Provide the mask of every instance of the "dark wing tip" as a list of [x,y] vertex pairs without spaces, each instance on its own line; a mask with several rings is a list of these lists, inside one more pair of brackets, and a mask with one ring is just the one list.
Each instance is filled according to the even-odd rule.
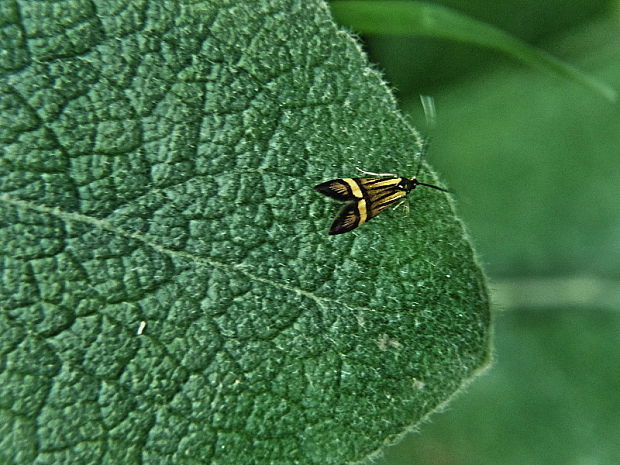
[[328,234],[331,235],[336,235],[345,233],[350,231],[355,228],[353,227],[348,227],[338,223],[334,222],[331,227]]
[[333,180],[328,181],[315,185],[314,188],[315,190],[329,196],[331,196],[336,192],[335,188],[340,185],[340,179],[335,179]]
[[329,233],[331,235],[343,234],[352,230],[359,226],[360,220],[356,205],[354,204],[347,204],[341,211],[332,223]]
[[328,181],[315,185],[313,188],[317,191],[323,193],[329,192],[330,190],[330,185],[335,181]]
[[348,230],[344,230],[341,226],[334,223],[331,227],[328,234],[331,235],[336,235],[348,232]]
[[346,183],[341,179],[334,179],[314,186],[315,190],[323,194],[336,200],[342,201],[346,201],[355,200],[355,198],[350,191],[350,189]]

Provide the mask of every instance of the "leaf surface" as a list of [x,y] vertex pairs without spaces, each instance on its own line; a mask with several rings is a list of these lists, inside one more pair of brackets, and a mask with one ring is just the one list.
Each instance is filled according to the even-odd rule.
[[[390,210],[357,231],[334,238],[325,233],[340,205],[313,192],[312,186],[327,179],[354,174],[355,167],[412,175],[421,138],[402,118],[389,91],[349,35],[336,27],[322,1],[208,2],[97,2],[96,6],[68,0],[49,4],[3,4],[1,98],[0,231],[3,247],[0,265],[0,421],[1,461],[9,463],[102,463],[335,464],[362,460],[427,415],[479,371],[488,359],[488,304],[484,280],[447,196],[420,188],[410,195],[411,210]],[[427,168],[419,176],[424,182],[438,182]]]

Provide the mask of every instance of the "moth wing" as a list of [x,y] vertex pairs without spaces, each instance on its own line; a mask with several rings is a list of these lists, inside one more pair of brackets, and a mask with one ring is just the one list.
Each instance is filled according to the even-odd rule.
[[336,200],[343,201],[351,201],[358,199],[354,196],[350,186],[344,180],[340,179],[334,179],[314,186],[314,189],[323,194]]
[[402,182],[402,178],[362,178],[358,180],[365,191],[367,196],[367,220],[369,220],[391,206],[398,201],[406,196],[409,193],[401,187]]
[[403,178],[351,178],[330,180],[314,187],[317,191],[337,200],[351,202],[345,205],[335,219],[328,234],[334,235],[348,232],[363,224],[407,195],[409,191],[402,187]]
[[370,195],[368,202],[368,220],[369,220],[383,211],[387,209],[407,195],[407,192],[403,190],[392,189],[388,192],[377,193],[377,196]]
[[330,229],[329,234],[332,235],[340,234],[348,232],[354,229],[361,224],[363,224],[360,212],[360,204],[366,201],[363,200],[345,205],[335,219]]

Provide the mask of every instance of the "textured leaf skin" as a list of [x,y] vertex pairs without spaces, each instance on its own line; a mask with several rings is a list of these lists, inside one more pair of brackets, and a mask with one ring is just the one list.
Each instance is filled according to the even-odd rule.
[[[335,464],[360,461],[427,415],[477,372],[488,360],[488,303],[483,278],[447,198],[443,193],[420,191],[410,196],[411,213],[399,208],[340,238],[325,233],[339,205],[313,192],[312,186],[327,179],[354,174],[355,166],[411,175],[420,138],[401,117],[389,92],[349,35],[337,29],[321,1],[273,1],[256,2],[98,2],[94,5],[80,2],[2,3],[1,81],[0,238],[3,246],[0,268],[0,463],[104,463]],[[422,171],[421,180],[437,183],[430,172]]]

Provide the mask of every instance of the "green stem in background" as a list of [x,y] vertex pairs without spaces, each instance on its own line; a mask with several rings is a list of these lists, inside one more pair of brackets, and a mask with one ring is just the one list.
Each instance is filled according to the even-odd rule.
[[616,100],[616,91],[608,85],[547,53],[528,44],[492,26],[451,9],[421,2],[403,1],[335,1],[330,4],[335,19],[342,24],[364,34],[409,35],[416,35],[460,41],[498,50],[530,66],[570,80],[586,87],[611,101]]

